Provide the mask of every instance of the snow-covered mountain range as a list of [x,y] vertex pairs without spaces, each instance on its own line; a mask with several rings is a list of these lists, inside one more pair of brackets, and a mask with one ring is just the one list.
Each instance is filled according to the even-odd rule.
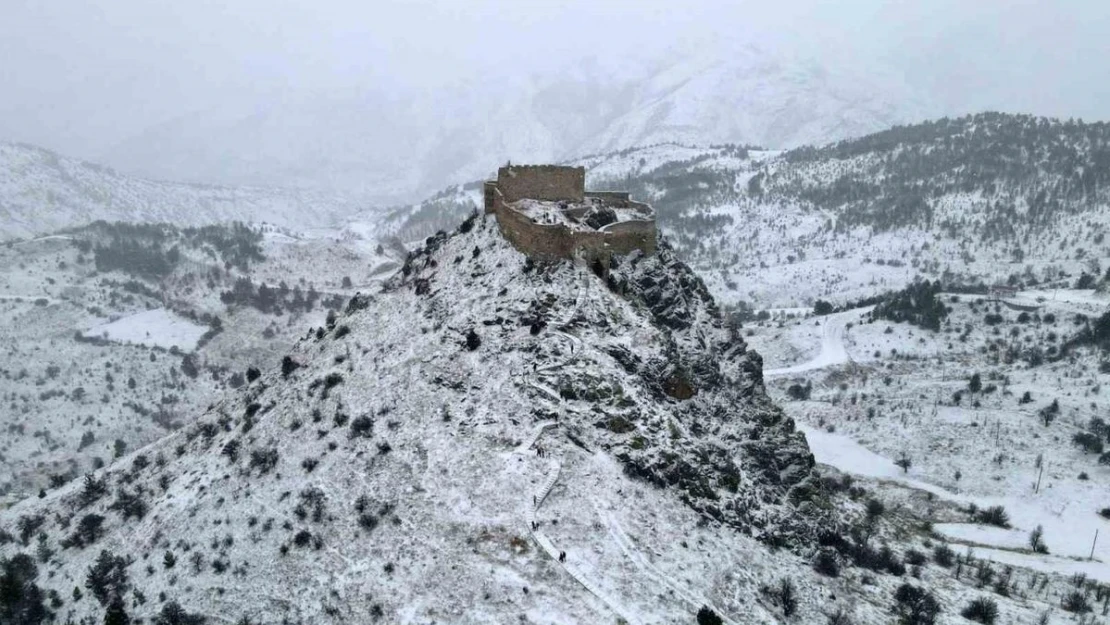
[[126,175],[106,167],[62,156],[35,146],[0,142],[0,240],[36,236],[60,229],[83,225],[97,220],[198,225],[230,221],[266,222],[302,230],[334,225],[358,209],[358,204],[333,194],[276,188],[230,187],[149,180]]
[[324,93],[289,92],[249,109],[199,112],[167,122],[126,140],[103,156],[107,162],[126,170],[169,179],[336,190],[381,203],[408,201],[447,185],[481,177],[504,161],[549,162],[662,142],[702,145],[734,143],[786,148],[858,136],[937,113],[927,94],[916,92],[896,73],[822,59],[791,57],[748,46],[726,55],[679,54],[662,61],[626,63],[617,68],[600,61],[585,62],[564,73],[526,77],[472,76],[429,92],[395,93],[368,88]]

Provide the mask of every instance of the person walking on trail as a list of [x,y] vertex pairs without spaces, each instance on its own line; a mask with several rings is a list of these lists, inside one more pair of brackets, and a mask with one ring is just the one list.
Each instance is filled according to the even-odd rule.
[[559,563],[565,563],[566,561],[566,552],[561,550],[558,559]]

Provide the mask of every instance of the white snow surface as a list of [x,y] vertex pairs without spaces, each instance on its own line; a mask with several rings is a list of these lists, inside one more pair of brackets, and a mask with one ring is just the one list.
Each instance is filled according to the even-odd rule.
[[[688,621],[702,604],[714,604],[731,623],[774,622],[774,608],[758,599],[761,582],[788,571],[799,580],[800,612],[809,623],[823,619],[824,594],[803,558],[785,553],[773,555],[759,542],[725,525],[705,522],[675,491],[631,478],[606,446],[632,451],[631,438],[671,440],[666,423],[687,429],[671,401],[660,402],[638,377],[625,371],[605,352],[622,346],[646,363],[660,361],[668,347],[728,336],[704,306],[693,307],[697,332],[674,334],[649,320],[642,306],[620,298],[583,266],[525,270],[525,259],[501,238],[491,218],[482,218],[472,233],[448,239],[413,275],[429,282],[427,294],[410,282],[361,300],[330,329],[301,341],[289,355],[300,367],[282,374],[278,358],[263,364],[263,377],[217,400],[195,423],[94,473],[109,484],[110,495],[81,505],[81,479],[0,511],[0,527],[14,527],[20,517],[39,513],[102,514],[105,532],[92,546],[58,551],[58,564],[36,583],[70,597],[101,549],[131,557],[130,582],[151,599],[164,592],[188,611],[219,621],[292,619],[315,623],[373,622],[376,609],[391,623],[505,623],[524,616],[542,623],[626,622],[647,625]],[[756,397],[730,405],[721,432],[751,426],[766,409]],[[140,490],[148,507],[141,519],[126,519],[108,507],[118,492]],[[779,451],[805,448],[783,421],[763,430]],[[594,422],[628,414],[625,401],[639,407],[634,433],[618,434]],[[536,305],[550,305],[549,330],[535,335],[519,321]],[[66,602],[61,618],[103,618],[98,603]],[[737,496],[764,492],[754,468],[744,465]],[[610,400],[567,399],[565,389],[572,387],[612,395]],[[55,547],[73,531],[48,524],[43,541]],[[152,619],[160,600],[130,607],[131,616]],[[768,520],[793,509],[774,502],[757,505]],[[730,359],[720,366],[739,385],[747,375]],[[160,564],[166,550],[177,554],[179,565],[169,570]],[[467,350],[467,329],[477,331],[481,345]],[[0,545],[0,558],[22,548],[18,542]],[[158,557],[152,573],[145,572],[144,552]]]
[[805,362],[791,366],[764,370],[764,376],[775,376],[795,374],[850,362],[851,358],[844,344],[845,333],[847,332],[847,324],[870,311],[874,307],[865,307],[817,318],[816,322],[822,325],[821,344],[820,351],[817,356]]
[[167,348],[176,347],[185,351],[192,351],[203,334],[209,329],[205,326],[196,324],[163,308],[158,308],[138,313],[91,327],[85,332],[85,336],[104,338],[114,341]]
[[[988,483],[970,482],[958,492],[914,467],[905,472],[890,457],[877,453],[852,437],[800,420],[797,427],[804,433],[817,461],[855,475],[928,493],[938,499],[963,507],[973,504],[982,509],[1000,505],[1009,513],[1010,529],[966,523],[943,522],[934,525],[939,534],[972,546],[979,556],[1014,565],[1065,575],[1082,573],[1101,581],[1110,581],[1110,523],[1094,512],[1104,504],[1097,488],[1087,488],[1082,480],[1074,487],[1065,478],[1067,474],[1052,466],[1045,475],[1043,488],[1036,493],[1020,478],[1012,479],[1013,486],[1002,488]],[[822,318],[821,355],[794,367],[765,370],[765,375],[817,374],[819,369],[833,369],[852,362],[874,362],[875,337],[891,335],[877,331],[897,324],[856,324],[847,342],[843,330],[847,322],[858,320],[859,314],[842,313]],[[1051,311],[1061,316],[1081,310],[1090,313],[1106,301],[1098,292],[1062,290],[1055,292],[1020,292],[1012,301],[1044,305],[1041,315]],[[932,409],[917,407],[918,414],[932,412],[937,427],[948,420],[954,426],[968,425],[953,406],[938,406]],[[916,344],[895,338],[886,340],[900,347],[897,351],[913,355],[915,350],[932,356],[936,347],[923,339]],[[1033,554],[1029,548],[1029,534],[1036,526],[1042,526],[1051,554]],[[1092,474],[1092,480],[1106,480],[1106,470],[1093,468],[1083,470]],[[895,446],[910,443],[906,432],[895,430]],[[796,329],[810,331],[815,318],[796,321]],[[975,296],[956,296],[985,306],[987,302]],[[871,441],[882,440],[878,431],[865,434]],[[823,409],[822,421],[835,413]],[[1036,420],[1034,415],[1021,415],[1023,420]],[[1094,305],[1094,309],[1078,309],[1074,307]],[[1036,393],[1050,391],[1041,386]],[[788,410],[796,404],[786,403]]]

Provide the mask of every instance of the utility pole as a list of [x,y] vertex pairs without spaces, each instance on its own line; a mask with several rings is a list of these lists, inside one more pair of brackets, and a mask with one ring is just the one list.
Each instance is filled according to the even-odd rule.
[[1039,490],[1041,482],[1041,478],[1043,474],[1043,463],[1039,470],[1038,476],[1034,492],[1038,494]]
[[1095,548],[1099,531],[1096,527],[1090,555],[1089,560],[1093,560],[1093,556]]

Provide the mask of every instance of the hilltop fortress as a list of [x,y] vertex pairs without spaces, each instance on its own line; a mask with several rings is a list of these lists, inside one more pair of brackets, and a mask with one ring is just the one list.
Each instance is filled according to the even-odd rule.
[[591,264],[597,263],[608,269],[612,255],[623,255],[638,250],[646,254],[654,254],[656,246],[656,227],[653,209],[647,204],[631,200],[628,192],[585,192],[585,167],[542,165],[520,166],[511,165],[499,168],[497,180],[484,182],[484,212],[496,215],[502,235],[516,248],[530,257],[547,260],[580,258]]

